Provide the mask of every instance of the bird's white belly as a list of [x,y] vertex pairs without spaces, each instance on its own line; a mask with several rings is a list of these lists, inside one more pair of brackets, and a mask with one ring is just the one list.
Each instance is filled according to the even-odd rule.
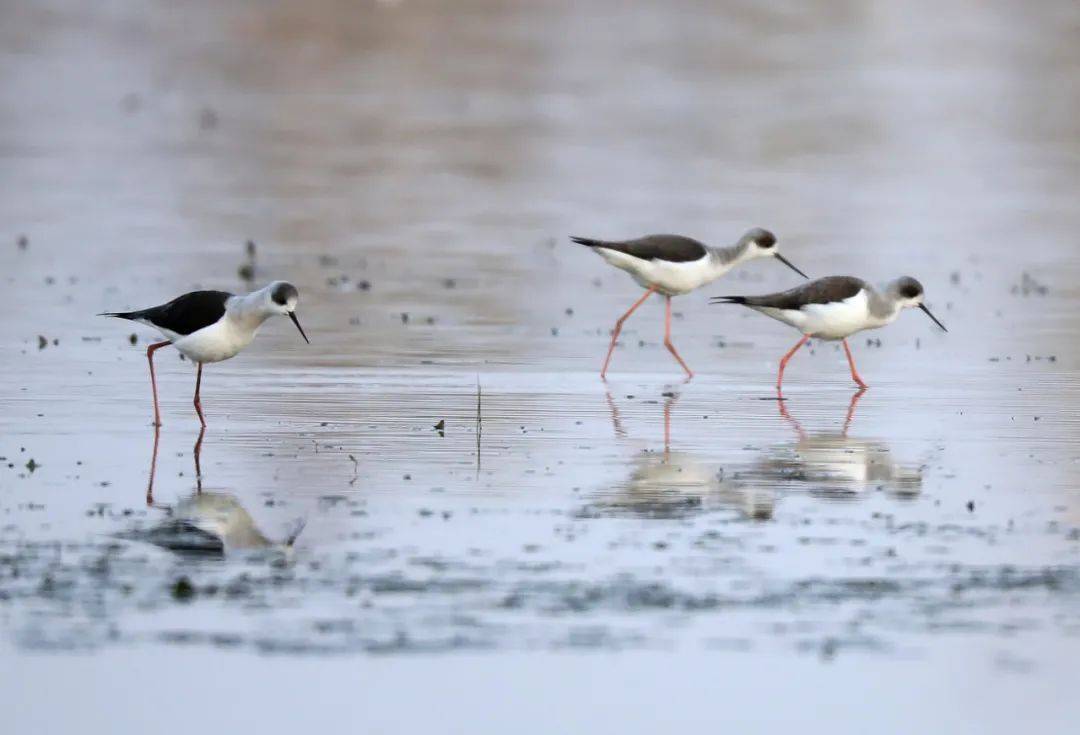
[[230,358],[251,343],[257,330],[245,330],[237,328],[227,318],[176,340],[172,343],[181,353],[193,361],[200,363],[210,363],[222,361]]
[[655,286],[661,292],[670,295],[678,295],[690,292],[710,282],[720,275],[708,255],[698,260],[679,263],[655,260],[644,260],[618,251],[601,248],[595,248],[597,252],[610,264],[628,272],[639,285],[647,288]]
[[866,291],[861,291],[855,295],[842,301],[823,304],[807,304],[797,310],[761,309],[765,313],[798,329],[805,334],[818,339],[831,340],[841,340],[861,330],[883,326],[885,322],[875,318],[870,313]]

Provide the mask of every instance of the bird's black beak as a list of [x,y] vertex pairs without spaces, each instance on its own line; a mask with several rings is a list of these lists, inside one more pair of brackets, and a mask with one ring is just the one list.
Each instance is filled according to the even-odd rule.
[[788,260],[779,253],[775,253],[774,257],[791,269],[808,280],[808,276],[795,266]]
[[302,336],[309,345],[310,341],[307,337],[299,322],[295,312],[288,312],[288,315],[297,328],[300,332]]
[[946,332],[948,331],[944,325],[936,318],[924,304],[919,304],[919,308],[926,313],[929,318],[939,327]]

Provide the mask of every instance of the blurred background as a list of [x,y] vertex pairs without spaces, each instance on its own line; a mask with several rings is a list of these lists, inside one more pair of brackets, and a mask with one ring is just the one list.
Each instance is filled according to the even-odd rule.
[[[309,713],[308,726],[362,723],[390,731],[439,727],[433,711],[499,731],[740,723],[742,732],[816,721],[838,732],[860,716],[889,721],[896,730],[1065,732],[1078,712],[1068,691],[1080,627],[1078,248],[1080,185],[1080,5],[1074,2],[691,2],[433,0],[218,2],[0,0],[0,266],[3,276],[0,472],[0,698],[23,732],[73,728],[75,713],[95,712],[121,729],[212,722],[276,727],[307,710],[313,688],[341,700]],[[852,342],[872,390],[860,402],[851,395],[842,354],[824,344],[791,364],[789,416],[768,399],[777,361],[797,335],[756,314],[707,306],[708,296],[787,289],[796,276],[760,260],[676,302],[675,345],[700,376],[688,385],[663,347],[660,302],[645,305],[627,325],[609,385],[596,377],[611,327],[641,289],[567,236],[619,239],[666,231],[727,245],[752,225],[775,231],[783,253],[811,276],[918,277],[948,336],[917,312]],[[150,331],[92,315],[158,304],[194,287],[244,291],[280,277],[297,283],[309,348],[286,323],[271,323],[242,357],[207,369],[202,393],[209,420],[200,486],[236,524],[254,524],[267,548],[307,520],[290,562],[224,541],[225,558],[191,559],[151,537],[164,515],[144,502],[152,456],[158,459],[157,501],[196,514],[191,366],[160,352],[161,451],[153,441],[144,353]],[[113,699],[148,677],[202,701]],[[477,436],[478,384],[483,386],[482,448]],[[77,706],[51,706],[58,690]]]
[[[585,299],[595,278],[616,292],[600,294],[612,322],[637,292],[630,280],[567,243],[567,234],[620,238],[672,230],[724,245],[755,224],[778,232],[783,250],[813,276],[849,272],[874,280],[911,272],[940,304],[952,272],[1007,260],[1010,267],[980,274],[1007,288],[1024,268],[1069,266],[1073,255],[1078,169],[1077,11],[1074,4],[827,2],[714,3],[538,2],[206,2],[177,8],[153,3],[7,3],[3,12],[2,220],[9,241],[24,235],[59,259],[78,252],[81,267],[109,272],[120,295],[100,296],[93,307],[144,306],[195,285],[235,289],[245,241],[255,241],[261,257],[255,278],[291,277],[302,285],[315,331],[347,329],[350,316],[375,324],[419,308],[448,326],[435,341],[396,330],[349,351],[349,359],[370,362],[427,346],[513,360],[528,344],[455,329],[489,325],[556,326],[570,296]],[[746,273],[783,287],[785,274],[758,262]],[[575,360],[579,350],[554,343],[535,351]],[[707,358],[691,338],[681,340],[691,366]],[[321,254],[337,261],[339,269],[307,276]],[[328,293],[324,276],[352,276]],[[358,279],[373,286],[342,301],[336,291],[356,292]],[[446,278],[472,287],[447,294]],[[19,303],[7,318],[29,317]]]

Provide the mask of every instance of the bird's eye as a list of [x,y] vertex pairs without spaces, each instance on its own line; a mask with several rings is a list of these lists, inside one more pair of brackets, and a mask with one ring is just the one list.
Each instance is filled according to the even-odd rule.
[[911,285],[904,287],[901,291],[902,296],[907,299],[913,299],[918,297],[922,293],[918,287]]

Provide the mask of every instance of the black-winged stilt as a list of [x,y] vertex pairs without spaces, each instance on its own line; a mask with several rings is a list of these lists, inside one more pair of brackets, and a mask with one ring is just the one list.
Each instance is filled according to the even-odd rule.
[[616,322],[607,354],[601,372],[601,378],[605,377],[619,335],[626,319],[654,292],[664,294],[666,303],[664,344],[690,377],[694,374],[678,353],[671,340],[671,297],[692,291],[717,279],[739,264],[755,258],[774,257],[805,278],[805,274],[777,252],[776,237],[766,229],[754,228],[745,233],[736,244],[726,247],[711,247],[691,238],[677,235],[652,235],[628,241],[607,241],[571,236],[573,242],[588,246],[612,265],[628,272],[647,291]]
[[231,358],[251,343],[262,324],[273,315],[287,315],[297,327],[305,341],[309,342],[295,314],[298,292],[295,286],[285,281],[277,281],[244,296],[220,291],[197,291],[184,294],[163,305],[137,311],[104,313],[99,315],[131,320],[156,328],[167,340],[149,345],[147,350],[154,404],[154,426],[161,426],[152,353],[171,344],[186,357],[197,364],[197,377],[194,398],[194,405],[202,426],[206,426],[200,400],[201,377],[203,364],[217,362]]
[[924,289],[916,279],[905,276],[892,281],[880,291],[859,278],[847,276],[832,276],[815,280],[784,292],[760,296],[730,296],[714,297],[711,303],[727,303],[744,305],[791,326],[803,333],[802,339],[780,360],[776,389],[781,389],[784,370],[789,360],[811,337],[826,340],[840,340],[843,345],[854,381],[863,389],[868,387],[858,374],[846,338],[859,331],[882,327],[893,322],[904,308],[918,308],[925,312],[937,326],[946,331],[944,326],[930,311],[924,303]]

